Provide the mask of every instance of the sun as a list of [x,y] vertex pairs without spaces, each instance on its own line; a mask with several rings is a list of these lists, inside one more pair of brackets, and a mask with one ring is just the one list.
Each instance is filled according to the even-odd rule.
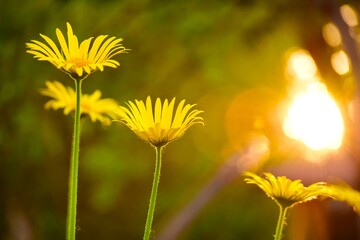
[[315,150],[328,150],[341,148],[344,132],[344,122],[339,108],[336,103],[327,90],[324,84],[318,82],[314,82],[309,84],[305,90],[297,93],[294,97],[283,124],[283,130],[288,137],[301,141],[309,148]]

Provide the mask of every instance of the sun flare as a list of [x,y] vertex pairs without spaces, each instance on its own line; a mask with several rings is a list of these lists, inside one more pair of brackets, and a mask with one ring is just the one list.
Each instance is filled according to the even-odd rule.
[[301,141],[309,148],[315,150],[337,149],[341,146],[344,132],[344,125],[341,113],[336,103],[326,89],[325,85],[319,82],[316,82],[309,84],[305,91],[298,93],[294,98],[283,124],[283,130],[288,137]]
[[307,80],[312,80],[316,75],[317,71],[317,67],[313,59],[307,51],[303,49],[299,49],[291,54],[288,59],[287,68],[288,73],[292,76],[300,80],[306,81]]

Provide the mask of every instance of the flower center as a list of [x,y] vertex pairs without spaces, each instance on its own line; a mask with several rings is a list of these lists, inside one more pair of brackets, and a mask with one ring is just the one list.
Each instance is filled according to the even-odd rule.
[[92,63],[88,60],[83,58],[73,58],[68,60],[69,63],[73,63],[74,64],[74,68],[80,68],[88,65]]

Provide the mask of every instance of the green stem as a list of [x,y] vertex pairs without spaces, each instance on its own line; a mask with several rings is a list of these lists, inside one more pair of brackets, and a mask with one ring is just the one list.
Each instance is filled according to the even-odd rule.
[[160,174],[162,157],[162,153],[163,147],[155,147],[156,153],[156,159],[154,177],[152,187],[151,195],[150,199],[149,206],[146,223],[145,228],[144,236],[143,239],[145,240],[149,240],[150,236],[153,218],[154,213],[155,209],[156,199],[159,181],[160,179]]
[[75,240],[76,225],[77,203],[78,174],[79,147],[80,139],[80,112],[81,90],[81,86],[82,80],[75,80],[76,94],[76,103],[74,125],[73,139],[72,146],[72,150],[70,166],[69,182],[68,199],[67,225],[66,240]]
[[285,223],[286,215],[288,207],[284,207],[280,205],[279,206],[280,211],[278,220],[276,230],[275,236],[274,240],[281,240],[282,237],[283,227]]

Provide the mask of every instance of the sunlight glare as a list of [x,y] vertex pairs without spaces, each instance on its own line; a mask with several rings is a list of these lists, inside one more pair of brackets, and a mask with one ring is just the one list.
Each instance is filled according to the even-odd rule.
[[344,20],[350,27],[354,27],[358,25],[358,18],[357,14],[355,10],[351,5],[345,4],[340,7],[340,12]]
[[307,51],[303,49],[301,49],[296,51],[291,54],[288,60],[287,69],[288,72],[295,77],[302,80],[309,80],[315,77],[317,70],[316,64],[315,63],[313,59]]
[[288,137],[302,142],[311,149],[316,150],[324,150],[337,149],[341,146],[344,129],[344,125],[341,113],[337,105],[328,92],[325,85],[319,82],[314,82],[309,85],[305,91],[297,94],[294,99],[283,124],[283,130]]
[[324,39],[328,45],[332,47],[336,47],[340,45],[342,40],[341,41],[341,36],[339,31],[337,27],[332,23],[327,23],[327,24],[323,26],[322,33]]
[[349,72],[350,70],[350,66],[349,64],[350,62],[346,53],[342,50],[335,52],[331,57],[331,64],[333,68],[339,75],[343,75]]

